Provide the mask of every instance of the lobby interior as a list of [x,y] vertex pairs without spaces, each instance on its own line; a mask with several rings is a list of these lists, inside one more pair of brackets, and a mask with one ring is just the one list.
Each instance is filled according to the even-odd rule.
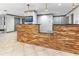
[[0,3],[0,56],[79,56],[79,4],[77,3]]

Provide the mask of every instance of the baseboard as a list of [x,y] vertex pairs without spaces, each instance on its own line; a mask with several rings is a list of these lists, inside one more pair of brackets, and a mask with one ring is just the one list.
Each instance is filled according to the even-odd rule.
[[8,31],[10,32],[5,32],[7,33],[16,32],[14,31]]

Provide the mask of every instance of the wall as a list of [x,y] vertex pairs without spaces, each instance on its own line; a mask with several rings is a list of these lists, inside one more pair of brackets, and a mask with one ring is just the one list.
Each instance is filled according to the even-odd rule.
[[20,18],[20,24],[22,24],[22,18]]
[[70,24],[71,22],[71,14],[75,15],[73,17],[73,24],[79,24],[79,7],[77,8],[73,11],[67,15],[65,16],[69,16]]
[[37,13],[34,11],[30,11],[28,14],[28,12],[24,15],[27,16],[33,16],[33,24],[37,24]]
[[4,29],[4,16],[0,16],[0,29]]
[[53,32],[53,27],[52,29],[53,21],[53,16],[51,15],[40,15],[42,16],[38,16],[38,24],[40,24],[40,32],[51,33]]
[[5,26],[6,32],[9,32],[14,31],[14,23],[15,25],[14,20],[15,20],[14,16],[12,16],[6,15],[5,18]]
[[69,22],[68,18],[67,20],[65,16],[57,16],[59,17],[54,17],[54,24],[68,24]]

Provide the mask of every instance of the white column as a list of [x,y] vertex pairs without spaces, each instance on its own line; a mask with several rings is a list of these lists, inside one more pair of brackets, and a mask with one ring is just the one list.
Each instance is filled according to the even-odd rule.
[[20,18],[20,24],[22,24],[22,18]]

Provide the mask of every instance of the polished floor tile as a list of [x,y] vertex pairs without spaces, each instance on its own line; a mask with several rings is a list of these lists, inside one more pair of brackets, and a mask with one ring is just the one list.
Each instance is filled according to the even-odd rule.
[[12,32],[10,33],[0,33],[0,56],[79,56],[76,54],[74,54],[61,51],[48,48],[38,46],[34,45],[32,45],[25,43],[17,42],[17,37],[16,32]]

